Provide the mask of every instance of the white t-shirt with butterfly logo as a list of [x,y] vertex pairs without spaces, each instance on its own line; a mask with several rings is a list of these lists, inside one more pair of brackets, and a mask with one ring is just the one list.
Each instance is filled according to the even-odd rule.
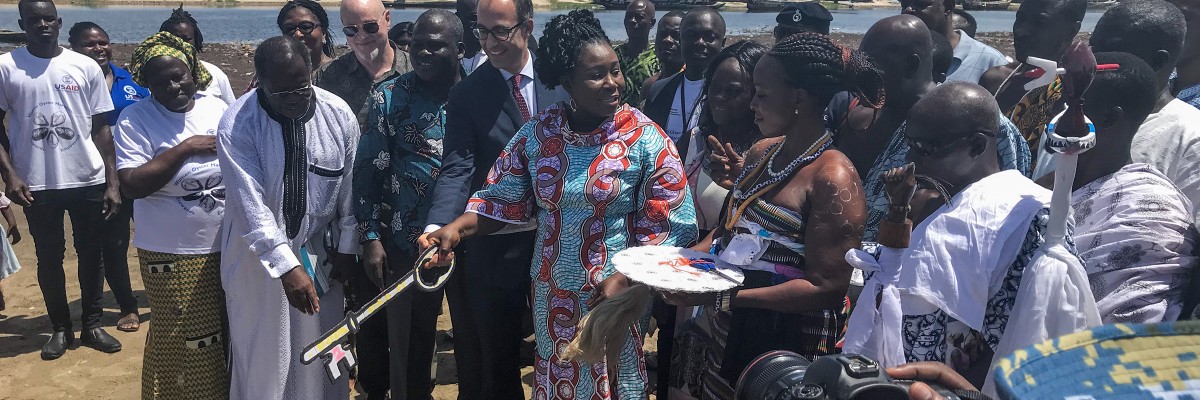
[[0,108],[8,114],[8,134],[11,146],[10,155],[18,176],[23,179],[32,191],[85,187],[105,183],[105,172],[102,158],[91,137],[92,117],[115,109],[102,71],[95,60],[63,48],[58,56],[47,59],[34,56],[24,47],[0,56]]
[[[216,153],[189,157],[166,185],[150,195],[134,201],[134,246],[141,249],[172,254],[208,254],[218,252],[217,238],[224,212],[225,189]],[[227,106],[219,97],[197,95],[193,109],[184,113],[171,112],[151,97],[126,107],[114,127],[117,170],[140,167],[159,155],[195,135],[215,135],[218,124]]]

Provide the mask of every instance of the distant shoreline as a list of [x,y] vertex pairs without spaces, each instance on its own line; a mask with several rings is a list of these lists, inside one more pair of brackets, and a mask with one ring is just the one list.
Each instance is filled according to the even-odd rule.
[[[68,1],[56,1],[56,4],[80,7],[94,7],[99,8],[113,6],[157,6],[174,8],[182,4],[187,7],[225,8],[248,7],[278,7],[285,4],[288,0],[248,0],[242,1],[228,0],[81,0],[72,0]],[[592,7],[591,1],[583,0],[533,0],[535,9],[555,9]],[[888,0],[875,0],[870,2],[858,3],[853,3],[853,7],[865,9],[872,8],[899,8],[898,2]],[[411,1],[399,8],[422,8],[424,4],[444,4],[444,1]],[[734,1],[726,1],[726,6],[721,10],[746,10],[744,0],[740,2]],[[15,5],[20,0],[0,0],[0,5]],[[324,0],[323,4],[336,4],[336,0]]]

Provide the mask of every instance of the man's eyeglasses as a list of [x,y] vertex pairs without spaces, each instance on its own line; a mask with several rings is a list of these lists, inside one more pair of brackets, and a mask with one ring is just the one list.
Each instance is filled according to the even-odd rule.
[[[380,28],[379,22],[375,21],[368,21],[361,24],[361,30],[366,32],[368,34],[374,34],[378,32]],[[342,32],[348,37],[355,37],[360,31],[360,27],[356,25],[347,25],[342,28]]]
[[311,84],[304,86],[300,88],[289,90],[273,92],[267,92],[268,96],[283,97],[297,96],[306,98],[312,95],[313,91]]
[[304,35],[309,35],[319,26],[309,22],[305,22],[292,26],[286,25],[281,28],[283,35],[287,36],[291,36],[297,31],[301,32]]
[[[945,143],[939,143],[933,140],[914,138],[905,134],[904,138],[911,150],[924,157],[937,153],[946,148],[965,139],[972,137],[972,135],[965,135]],[[994,133],[983,131],[977,131],[979,133],[992,138],[997,137]]]
[[513,35],[524,23],[523,21],[511,27],[506,27],[500,26],[490,29],[481,27],[477,25],[472,30],[476,38],[480,40],[485,40],[489,35],[499,41],[507,41],[511,39]]

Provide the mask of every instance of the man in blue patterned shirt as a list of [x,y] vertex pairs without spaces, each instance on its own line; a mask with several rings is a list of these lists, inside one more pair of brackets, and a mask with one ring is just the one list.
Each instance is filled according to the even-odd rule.
[[[379,280],[380,285],[393,282],[412,266],[418,256],[415,241],[421,233],[432,202],[432,189],[441,169],[442,147],[446,119],[445,104],[450,90],[464,75],[459,64],[464,52],[462,25],[456,16],[445,10],[434,9],[423,13],[416,22],[410,49],[414,71],[382,81],[371,91],[365,125],[354,166],[354,204],[367,275]],[[393,399],[428,398],[432,391],[429,370],[434,349],[435,327],[442,294],[414,293],[410,291],[395,299],[387,308],[390,354],[390,385]]]
[[1196,108],[1200,108],[1200,0],[1167,0],[1177,7],[1184,14],[1187,25],[1183,53],[1180,57],[1176,67],[1177,74],[1174,85],[1178,98]]

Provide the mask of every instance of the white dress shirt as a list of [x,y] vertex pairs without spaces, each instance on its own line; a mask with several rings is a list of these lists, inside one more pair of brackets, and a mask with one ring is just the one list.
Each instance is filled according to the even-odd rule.
[[[534,85],[535,75],[533,65],[533,56],[531,52],[527,61],[520,72],[522,76],[519,88],[523,97],[525,98],[527,108],[531,118],[542,110],[538,107],[536,96],[536,90]],[[504,69],[499,69],[508,87],[511,88],[514,74]]]
[[469,57],[465,57],[461,60],[461,64],[465,71],[467,76],[471,74],[481,65],[488,60],[486,53],[480,50],[473,56]]

